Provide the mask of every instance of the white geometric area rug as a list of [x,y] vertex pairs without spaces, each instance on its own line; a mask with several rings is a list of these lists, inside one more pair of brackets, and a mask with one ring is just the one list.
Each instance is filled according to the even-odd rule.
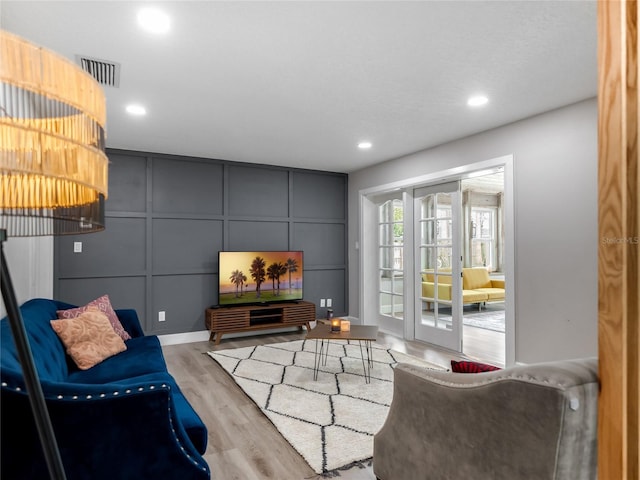
[[373,436],[384,424],[393,395],[393,369],[398,362],[408,363],[438,370],[443,368],[373,343],[373,365],[371,369],[371,382],[367,385],[363,373],[359,342],[331,341],[326,365],[321,365],[317,381],[313,380],[315,340],[298,340],[296,341],[207,352],[210,356],[224,368],[270,420],[287,441],[298,451],[316,473],[325,476],[337,476],[340,469],[344,469],[373,458]]

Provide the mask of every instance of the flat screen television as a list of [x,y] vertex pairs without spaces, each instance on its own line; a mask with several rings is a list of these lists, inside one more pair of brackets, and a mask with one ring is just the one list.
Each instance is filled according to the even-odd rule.
[[220,307],[250,304],[261,304],[298,301],[303,299],[303,251],[220,251],[218,256],[219,274],[218,302]]

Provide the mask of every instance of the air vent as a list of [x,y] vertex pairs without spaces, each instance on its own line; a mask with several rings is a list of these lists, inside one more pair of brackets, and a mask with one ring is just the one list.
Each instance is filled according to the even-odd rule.
[[119,87],[120,77],[120,64],[113,62],[84,56],[76,55],[76,60],[83,70],[89,74],[101,84],[106,86]]

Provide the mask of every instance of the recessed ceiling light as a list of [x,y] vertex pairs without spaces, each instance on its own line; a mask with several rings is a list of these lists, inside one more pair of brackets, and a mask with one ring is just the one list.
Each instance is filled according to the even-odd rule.
[[363,141],[365,142],[361,142],[358,144],[358,148],[363,149],[368,149],[372,147],[372,143],[367,141]]
[[469,106],[475,107],[484,105],[488,103],[488,99],[486,96],[480,95],[476,95],[478,96],[473,96],[468,99],[467,104]]
[[153,8],[142,8],[139,12],[137,17],[138,23],[142,28],[152,33],[158,34],[167,33],[170,28],[170,21],[169,16],[160,10]]
[[127,106],[126,109],[127,112],[132,115],[141,116],[146,115],[146,110],[143,106],[139,105],[133,104]]

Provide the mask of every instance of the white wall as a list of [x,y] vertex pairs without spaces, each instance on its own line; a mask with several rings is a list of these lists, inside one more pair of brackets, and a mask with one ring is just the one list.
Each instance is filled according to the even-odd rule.
[[[38,297],[47,298],[53,298],[53,236],[46,237],[15,238],[9,237],[3,246],[18,304],[22,304],[27,300]],[[6,313],[4,302],[0,301],[0,318],[4,317]]]
[[349,292],[350,316],[359,317],[359,257],[355,245],[360,241],[359,194],[360,190],[511,154],[514,158],[515,231],[515,361],[526,363],[597,355],[597,102],[595,98],[502,127],[355,172],[349,175]]

